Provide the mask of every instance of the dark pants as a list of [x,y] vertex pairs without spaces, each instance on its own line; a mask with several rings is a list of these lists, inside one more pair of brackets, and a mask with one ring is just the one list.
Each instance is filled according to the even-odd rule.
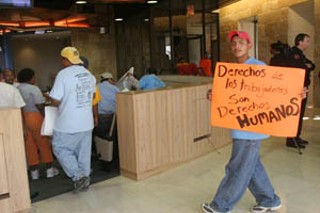
[[301,111],[300,116],[298,129],[296,138],[297,137],[300,137],[302,129],[303,121],[303,119],[307,103],[308,95],[307,93],[307,97],[304,99],[302,99],[301,106]]
[[[307,97],[304,99],[302,99],[301,104],[301,109],[300,116],[299,120],[297,133],[296,138],[299,138],[301,134],[302,130],[303,120],[304,115],[307,103],[308,96],[308,92],[307,94]],[[289,137],[288,139],[290,139]]]

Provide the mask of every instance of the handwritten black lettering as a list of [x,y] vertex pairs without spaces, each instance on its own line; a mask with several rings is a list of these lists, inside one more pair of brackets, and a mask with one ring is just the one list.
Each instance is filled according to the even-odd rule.
[[241,103],[248,102],[251,100],[247,97],[241,97],[237,98],[236,95],[237,94],[232,94],[234,95],[229,96],[229,104],[236,104]]
[[237,69],[239,68],[233,69],[228,69],[228,67],[224,65],[219,65],[218,68],[218,77],[224,77],[228,74],[230,76],[235,76],[252,77],[262,77],[262,78],[266,76],[266,70],[264,69],[255,69],[250,66],[248,69]]
[[242,91],[246,91],[254,93],[256,93],[256,97],[260,97],[259,98],[263,97],[265,93],[276,93],[284,95],[287,95],[288,93],[288,89],[271,85],[256,85],[254,82],[246,83],[244,79],[243,79],[240,81],[240,85],[239,90]]
[[281,105],[272,110],[268,112],[262,112],[257,114],[252,117],[248,117],[246,114],[242,114],[242,116],[238,115],[236,118],[241,128],[258,125],[262,125],[266,123],[271,123],[278,122],[284,119],[289,116],[298,116],[299,112],[300,112],[300,108],[297,102],[300,99],[295,98],[291,98],[290,100],[290,104],[286,105]]
[[237,86],[237,80],[236,79],[230,80],[228,77],[226,83],[225,87],[226,89],[229,88],[235,89]]
[[273,79],[282,80],[283,80],[283,73],[276,71],[278,72],[275,72],[272,76]]
[[242,106],[238,106],[236,107],[228,106],[220,106],[216,108],[220,118],[222,118],[229,115],[235,116],[240,114],[245,113],[252,111],[261,110],[269,110],[270,108],[270,106],[268,102],[261,103],[249,102],[250,103],[245,102],[244,104],[246,105]]

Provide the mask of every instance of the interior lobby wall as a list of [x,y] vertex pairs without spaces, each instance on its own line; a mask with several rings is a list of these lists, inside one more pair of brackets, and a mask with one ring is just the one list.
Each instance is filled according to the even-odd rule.
[[84,56],[88,59],[89,63],[89,69],[95,76],[98,82],[100,80],[99,75],[104,72],[108,72],[112,73],[115,79],[117,78],[116,59],[115,45],[114,36],[112,28],[109,33],[105,34],[99,34],[98,32],[94,32],[81,30],[72,30],[71,37],[71,41],[73,46],[74,46],[79,50],[80,54]]
[[314,38],[314,51],[315,49],[314,56],[314,63],[316,64],[316,68],[314,71],[314,77],[313,79],[315,83],[314,86],[314,106],[316,107],[320,107],[320,83],[320,79],[318,76],[320,68],[320,22],[320,1],[316,0],[314,2],[314,31],[315,29],[314,35],[316,35]]
[[81,55],[85,56],[89,62],[89,69],[96,78],[98,83],[100,80],[99,74],[106,72],[111,72],[116,80],[118,76],[117,69],[116,58],[115,35],[114,24],[113,20],[114,16],[114,12],[111,7],[102,7],[102,6],[96,9],[99,13],[99,16],[103,17],[103,23],[105,26],[104,30],[107,30],[104,32],[99,30],[99,28],[79,29],[71,29],[71,41],[72,45],[76,47],[79,51]]
[[[313,35],[319,35],[319,21],[320,5],[319,1],[307,0],[276,0],[272,1],[252,0],[243,0],[220,9],[220,38],[221,60],[226,62],[234,60],[233,59],[227,39],[227,33],[231,30],[238,29],[237,27],[240,20],[256,16],[258,21],[258,58],[267,63],[269,62],[271,57],[270,50],[270,45],[278,40],[293,45],[292,40],[296,33],[300,29],[305,30],[305,26],[301,22],[308,23],[308,34]],[[310,49],[307,56],[314,60],[317,67],[313,75],[313,86],[309,88],[310,92],[308,101],[309,105],[320,106],[320,98],[318,98],[319,90],[319,85],[317,76],[320,64],[319,57],[319,51],[320,43],[319,36],[313,36],[315,37],[311,44],[315,47]],[[306,18],[302,19],[300,18],[297,25],[297,17],[296,15],[293,21],[291,8],[301,4],[313,4],[314,12],[308,11],[309,14],[305,14]],[[294,21],[295,31],[293,32],[289,25]],[[314,19],[314,28],[309,22]]]
[[288,34],[288,8],[292,5],[309,1],[305,0],[278,0],[274,1],[248,0],[243,0],[227,6],[220,9],[220,30],[221,42],[220,40],[221,48],[221,61],[231,61],[232,57],[231,53],[226,36],[229,31],[237,28],[239,20],[240,20],[256,16],[258,21],[258,36],[259,34],[258,43],[259,49],[258,51],[259,59],[263,61],[268,62],[271,56],[270,51],[270,44],[278,40],[285,42],[287,42]]
[[41,90],[45,90],[48,88],[52,87],[55,77],[58,71],[63,68],[62,65],[60,54],[61,49],[66,46],[69,40],[68,38],[63,38],[59,39],[52,37],[39,39],[34,36],[22,37],[12,37],[12,38],[13,68],[16,74],[23,68],[31,68],[35,70],[37,84]]

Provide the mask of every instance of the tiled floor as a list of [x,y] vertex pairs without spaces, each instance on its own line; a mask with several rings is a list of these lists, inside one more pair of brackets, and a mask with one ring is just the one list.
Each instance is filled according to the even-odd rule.
[[[88,191],[76,195],[68,193],[39,202],[33,204],[33,212],[36,213],[112,213],[145,213],[149,212],[160,213],[201,213],[200,203],[211,200],[224,173],[224,166],[230,157],[231,145],[220,150],[212,153],[179,167],[143,181],[138,182],[122,177],[118,177],[107,181],[92,185]],[[281,138],[272,138],[264,141],[261,153],[262,160],[266,168],[277,193],[281,198],[283,206],[278,212],[283,213],[320,213],[320,121],[312,120],[315,115],[316,110],[310,110],[307,114],[311,119],[304,121],[304,127],[303,138],[310,141],[310,145],[303,151],[303,155],[299,155],[295,149],[285,147],[285,139]],[[241,213],[248,212],[249,207],[256,203],[248,191],[240,201],[232,212],[235,213]]]

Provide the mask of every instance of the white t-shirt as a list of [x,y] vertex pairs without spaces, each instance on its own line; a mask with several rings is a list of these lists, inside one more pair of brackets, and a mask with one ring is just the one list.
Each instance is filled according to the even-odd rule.
[[0,82],[0,107],[3,108],[20,108],[24,106],[25,104],[25,103],[21,95],[18,90],[13,86],[6,83]]
[[92,99],[95,91],[95,85],[96,81],[94,76],[86,69],[82,66],[78,65],[72,65],[60,71],[57,76],[54,84],[52,89],[50,93],[50,97],[61,102],[58,108],[58,116],[55,125],[54,130],[61,132],[68,133],[74,133],[86,131],[93,129]]

